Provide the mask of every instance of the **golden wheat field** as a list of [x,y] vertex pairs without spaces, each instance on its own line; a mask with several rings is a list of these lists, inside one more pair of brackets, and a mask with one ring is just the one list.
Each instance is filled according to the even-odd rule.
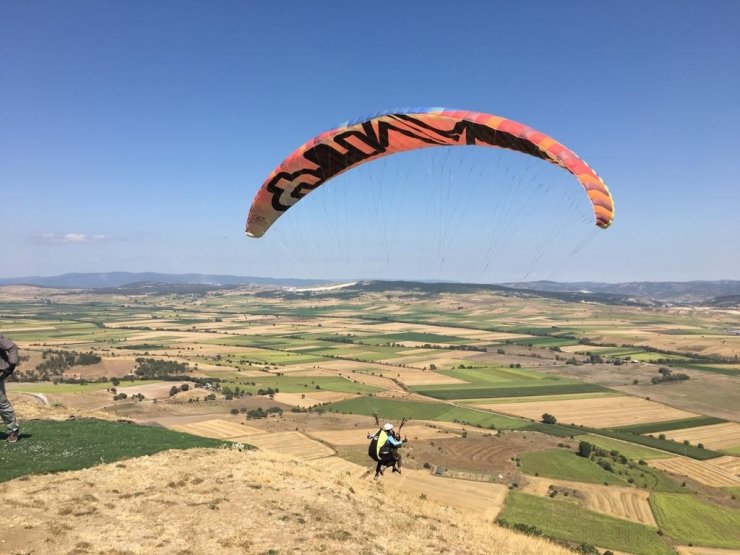
[[667,471],[680,476],[686,476],[708,486],[719,487],[736,486],[740,486],[740,477],[735,476],[732,472],[727,470],[721,466],[716,466],[712,464],[711,459],[708,461],[699,461],[683,457],[674,457],[663,459],[655,459],[648,461],[648,464],[658,469]]
[[657,526],[648,500],[650,495],[649,491],[632,488],[594,484],[546,478],[526,476],[527,483],[521,488],[523,492],[541,496],[547,496],[552,486],[575,492],[574,496],[588,510],[651,526]]
[[[666,421],[697,416],[692,413],[635,397],[617,396],[585,399],[573,399],[558,401],[538,401],[495,404],[495,411],[523,417],[539,421],[545,413],[553,414],[560,423],[582,425],[600,428],[622,426],[649,422]],[[474,406],[491,409],[492,405],[480,404]]]
[[682,442],[688,440],[693,446],[702,443],[707,449],[718,450],[740,446],[740,424],[733,422],[726,422],[726,423],[676,430],[664,432],[667,438]]
[[255,434],[264,433],[263,430],[233,420],[215,419],[211,419],[185,424],[172,425],[170,428],[176,431],[217,439],[230,439]]

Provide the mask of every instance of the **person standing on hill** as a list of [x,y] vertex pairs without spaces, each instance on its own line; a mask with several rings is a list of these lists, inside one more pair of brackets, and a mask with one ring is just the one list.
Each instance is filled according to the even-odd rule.
[[14,409],[7,396],[5,386],[5,379],[13,373],[19,361],[18,349],[16,344],[8,339],[0,335],[0,415],[9,430],[7,441],[11,443],[17,442],[20,432],[16,418]]

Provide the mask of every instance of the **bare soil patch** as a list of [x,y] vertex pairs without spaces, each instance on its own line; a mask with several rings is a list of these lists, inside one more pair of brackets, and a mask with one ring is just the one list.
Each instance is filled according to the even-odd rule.
[[457,471],[467,471],[479,474],[487,474],[500,482],[507,484],[517,480],[520,473],[515,460],[517,456],[529,451],[536,451],[557,447],[558,443],[573,446],[571,441],[544,435],[536,432],[506,432],[501,435],[491,434],[482,434],[468,431],[466,437],[435,439],[427,439],[419,441],[409,441],[404,456],[410,468],[421,468],[426,464],[434,468],[440,467]]
[[357,397],[357,394],[334,392],[330,392],[311,392],[310,394],[292,393],[278,393],[274,395],[275,400],[287,405],[304,408],[313,407],[324,403],[335,402],[345,399]]
[[[126,393],[129,397],[136,394],[142,394],[148,399],[170,399],[169,392],[173,386],[179,389],[182,385],[186,384],[192,388],[193,383],[187,382],[159,382],[140,385],[136,384],[129,386],[120,386],[116,389],[118,393]],[[201,396],[206,396],[209,392],[204,389],[200,389]]]

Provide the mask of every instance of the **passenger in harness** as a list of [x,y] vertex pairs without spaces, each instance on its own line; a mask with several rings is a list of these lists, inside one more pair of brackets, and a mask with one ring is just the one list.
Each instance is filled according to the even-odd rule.
[[379,429],[373,434],[368,434],[367,438],[371,440],[368,451],[368,455],[377,462],[375,474],[375,480],[379,480],[384,471],[384,467],[392,467],[394,473],[401,473],[400,469],[402,462],[401,456],[398,452],[398,448],[407,440],[401,440],[400,434],[394,431],[392,423],[386,423],[383,427]]

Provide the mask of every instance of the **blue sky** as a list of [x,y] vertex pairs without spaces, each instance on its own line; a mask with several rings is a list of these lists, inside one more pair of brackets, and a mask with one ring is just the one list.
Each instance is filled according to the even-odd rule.
[[[740,97],[740,3],[734,1],[506,2],[252,2],[122,1],[16,2],[0,0],[0,191],[2,195],[4,257],[0,277],[100,271],[141,271],[221,273],[283,277],[393,277],[502,281],[520,278],[600,281],[740,279],[739,157]],[[431,234],[386,196],[381,220],[392,220],[393,261],[382,265],[344,240],[349,234],[375,236],[379,226],[352,214],[363,201],[359,186],[345,188],[321,206],[319,194],[281,230],[257,240],[244,237],[243,226],[251,198],[273,167],[311,136],[362,114],[403,106],[444,106],[488,112],[521,121],[558,138],[590,163],[610,186],[616,202],[616,222],[607,232],[596,231],[581,250],[559,263],[533,255],[545,240],[540,229],[525,227],[509,240],[510,252],[528,253],[513,265],[507,255],[485,263],[439,263],[439,258],[461,252],[454,240],[441,240],[421,254],[436,271],[418,267],[419,238]],[[309,236],[315,212],[339,203],[343,217],[332,223],[334,232]],[[403,195],[423,195],[411,178]],[[294,241],[289,226],[298,226],[301,238]],[[472,202],[471,222],[482,207]],[[514,273],[491,270],[516,265]]]

